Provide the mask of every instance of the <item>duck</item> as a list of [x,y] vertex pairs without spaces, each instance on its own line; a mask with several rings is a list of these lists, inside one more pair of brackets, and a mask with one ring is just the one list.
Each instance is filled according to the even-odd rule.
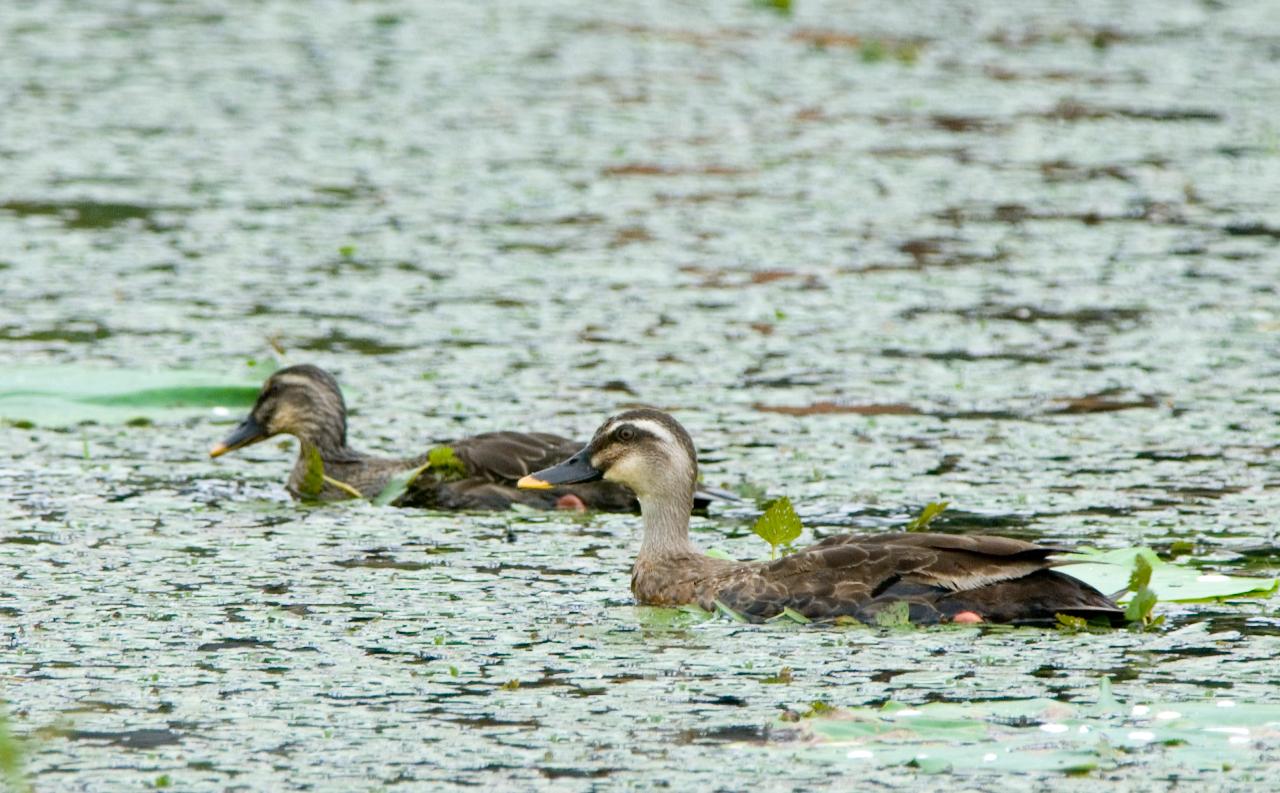
[[[328,502],[376,496],[398,475],[427,465],[430,452],[408,458],[379,457],[352,448],[347,439],[347,407],[340,387],[334,375],[311,363],[279,368],[266,379],[250,412],[225,438],[208,451],[213,459],[281,434],[293,435],[301,446],[285,487],[294,499]],[[602,481],[560,486],[538,492],[516,489],[515,482],[529,472],[564,459],[582,446],[581,441],[546,432],[494,431],[457,439],[444,444],[453,452],[448,468],[427,467],[411,481],[404,493],[392,502],[394,506],[452,510],[503,510],[517,503],[536,508],[633,512],[639,509],[638,501],[625,485]],[[317,453],[323,464],[324,481],[318,492],[305,486],[310,460]],[[699,492],[699,509],[713,498],[732,498],[732,493],[709,489]]]
[[654,408],[632,409],[607,419],[587,445],[561,463],[520,478],[517,487],[539,491],[603,480],[627,486],[638,498],[644,531],[631,576],[631,592],[641,605],[677,607],[692,604],[713,612],[719,604],[752,621],[765,621],[789,610],[813,621],[845,617],[872,624],[890,606],[900,615],[905,602],[907,618],[914,624],[963,623],[1053,624],[1059,614],[1122,623],[1124,611],[1097,589],[1057,570],[1054,557],[1070,550],[1006,537],[918,532],[831,536],[774,561],[737,561],[707,556],[689,538],[689,517],[698,471],[696,450],[688,433],[675,418]]

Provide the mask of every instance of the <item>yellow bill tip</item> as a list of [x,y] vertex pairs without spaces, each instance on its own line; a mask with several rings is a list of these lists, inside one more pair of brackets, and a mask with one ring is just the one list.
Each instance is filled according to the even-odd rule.
[[553,485],[531,475],[526,475],[517,481],[517,487],[521,489],[532,489],[541,490],[552,489]]
[[209,454],[210,458],[216,458],[230,451],[229,447],[224,443],[218,443],[210,449]]

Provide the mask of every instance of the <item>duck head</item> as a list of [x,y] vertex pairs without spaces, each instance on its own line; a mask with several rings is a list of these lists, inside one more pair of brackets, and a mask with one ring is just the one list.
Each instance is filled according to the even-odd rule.
[[290,434],[323,450],[344,448],[346,443],[346,408],[339,386],[329,373],[313,365],[297,365],[278,370],[267,379],[252,410],[228,436],[209,451],[212,458],[283,433]]
[[516,484],[524,489],[543,489],[601,479],[625,485],[635,492],[641,503],[655,499],[692,500],[697,480],[697,463],[695,447],[689,435],[675,419],[661,411],[646,408],[627,411],[608,419],[597,431],[588,445],[564,462],[524,477]]

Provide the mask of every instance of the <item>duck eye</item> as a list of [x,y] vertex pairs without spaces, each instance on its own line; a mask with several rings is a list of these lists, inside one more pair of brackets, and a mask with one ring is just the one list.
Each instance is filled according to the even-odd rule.
[[618,430],[616,438],[624,442],[633,440],[635,436],[635,431],[632,427],[624,426]]

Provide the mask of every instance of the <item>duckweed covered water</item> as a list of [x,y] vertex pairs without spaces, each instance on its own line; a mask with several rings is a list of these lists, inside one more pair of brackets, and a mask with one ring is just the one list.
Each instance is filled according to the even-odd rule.
[[[608,413],[639,401],[672,409],[696,437],[708,483],[792,498],[812,537],[901,526],[931,500],[952,505],[932,526],[1111,548],[1146,545],[1216,574],[1276,575],[1280,200],[1278,13],[1273,3],[793,3],[787,15],[756,4],[398,3],[313,4],[281,0],[220,5],[19,3],[1,13],[0,366],[58,369],[92,384],[104,370],[211,373],[191,386],[244,385],[247,361],[316,362],[340,374],[359,447],[411,454],[463,434],[514,426],[587,436]],[[552,789],[878,786],[1063,788],[1255,785],[1276,762],[1280,618],[1265,598],[1156,606],[1168,621],[1154,633],[949,628],[909,630],[742,624],[632,606],[627,588],[637,520],[613,515],[443,515],[354,504],[302,508],[282,495],[294,448],[273,441],[213,462],[205,453],[236,418],[203,403],[175,412],[154,399],[85,417],[0,402],[0,559],[11,581],[0,601],[3,695],[37,789],[344,790],[454,783]],[[936,732],[896,733],[888,755],[839,725],[878,724],[899,708],[971,708],[955,728],[990,754],[1048,723],[1092,726],[1107,742],[1051,743],[1041,763],[928,763]],[[694,524],[698,542],[744,557],[762,555],[751,504],[718,507]],[[1107,678],[1117,702],[1179,713],[1180,743],[1133,715],[1097,716]],[[1261,724],[1199,723],[1218,701],[1236,702]],[[1206,764],[1205,735],[1243,739]]]

